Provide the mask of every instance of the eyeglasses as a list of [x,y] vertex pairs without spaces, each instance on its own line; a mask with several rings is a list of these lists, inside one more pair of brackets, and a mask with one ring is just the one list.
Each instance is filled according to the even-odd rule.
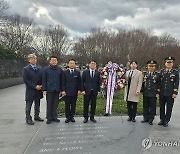
[[37,58],[31,57],[33,58],[29,58],[29,60],[37,60]]
[[89,63],[95,65],[97,64],[94,62]]

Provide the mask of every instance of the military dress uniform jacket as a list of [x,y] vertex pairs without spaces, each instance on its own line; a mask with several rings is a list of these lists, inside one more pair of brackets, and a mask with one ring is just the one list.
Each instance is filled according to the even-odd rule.
[[172,96],[172,94],[176,94],[176,95],[178,94],[179,80],[179,74],[177,70],[173,69],[169,71],[167,71],[164,69],[162,69],[160,73],[160,95],[165,96]]
[[142,91],[144,96],[149,97],[156,97],[156,94],[160,93],[159,92],[159,90],[160,76],[158,72],[153,72],[151,76],[150,77],[149,72],[143,72],[143,80]]

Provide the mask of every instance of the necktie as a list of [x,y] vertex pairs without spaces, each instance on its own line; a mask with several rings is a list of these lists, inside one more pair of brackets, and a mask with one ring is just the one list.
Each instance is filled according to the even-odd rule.
[[37,66],[35,66],[32,68],[36,71],[37,70]]
[[129,90],[130,86],[133,73],[133,71],[131,70],[128,77],[128,90],[127,97],[128,99]]
[[91,76],[93,79],[94,75],[94,71],[90,72],[92,73]]
[[129,77],[131,78],[133,74],[133,71],[130,71]]
[[71,70],[71,74],[75,73],[73,72],[75,71]]

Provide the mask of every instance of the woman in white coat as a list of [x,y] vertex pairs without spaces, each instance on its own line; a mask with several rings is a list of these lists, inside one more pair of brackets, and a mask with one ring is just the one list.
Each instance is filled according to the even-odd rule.
[[142,86],[142,72],[138,70],[137,69],[137,63],[136,61],[132,61],[130,64],[131,69],[126,72],[126,81],[127,83],[125,87],[124,100],[127,101],[127,106],[129,119],[128,117],[127,121],[131,121],[136,122],[135,118],[136,116],[137,108],[137,104],[139,100],[141,88]]

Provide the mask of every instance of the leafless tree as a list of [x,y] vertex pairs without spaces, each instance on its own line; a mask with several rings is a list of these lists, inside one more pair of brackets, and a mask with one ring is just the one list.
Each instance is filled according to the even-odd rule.
[[[110,31],[103,28],[93,28],[90,33],[90,34],[83,38],[79,39],[79,41],[75,43],[74,50],[75,56],[77,56],[79,60],[77,60],[83,63],[83,64],[87,63],[90,59],[94,59],[104,66],[106,62],[110,60],[126,66],[128,60],[137,60],[140,68],[143,68],[148,60],[157,60],[162,67],[163,63],[164,56],[176,56],[180,52],[179,43],[176,39],[171,36],[167,34],[160,36],[154,36],[151,29],[138,29],[126,30],[120,28],[118,32]],[[178,57],[176,61],[179,61]]]
[[41,55],[45,55],[47,56],[51,55],[55,55],[59,57],[59,58],[63,58],[63,57],[67,52],[68,51],[70,46],[68,38],[68,34],[66,30],[62,27],[58,25],[56,26],[49,26],[47,29],[46,27],[42,28],[37,28],[36,31],[35,38],[32,46],[39,52],[43,54]]
[[5,11],[9,9],[9,5],[7,1],[3,0],[0,0],[0,19],[5,15]]
[[6,16],[6,24],[2,26],[1,25],[0,31],[1,35],[0,36],[1,40],[1,44],[7,48],[13,51],[14,51],[20,56],[25,55],[22,53],[22,49],[25,48],[29,47],[33,39],[32,31],[34,23],[33,20],[27,17],[22,17],[19,15],[12,15],[10,16]]

